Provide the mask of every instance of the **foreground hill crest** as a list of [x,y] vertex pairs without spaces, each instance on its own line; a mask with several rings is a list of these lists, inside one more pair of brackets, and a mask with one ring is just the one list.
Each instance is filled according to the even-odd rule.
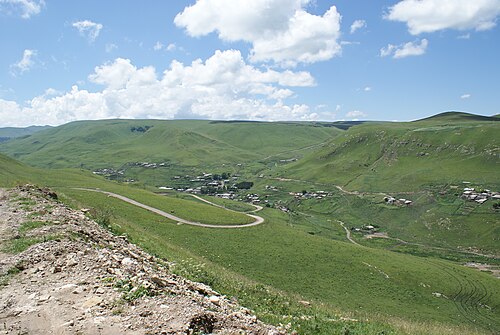
[[85,210],[75,211],[54,200],[57,194],[28,185],[7,191],[0,189],[0,277],[2,286],[0,290],[0,317],[5,324],[0,334],[19,333],[47,334],[55,332],[59,334],[196,334],[203,333],[226,334],[285,334],[274,327],[265,325],[256,319],[248,310],[229,301],[206,285],[189,281],[170,272],[168,264],[148,254],[121,236],[115,236],[84,215]]

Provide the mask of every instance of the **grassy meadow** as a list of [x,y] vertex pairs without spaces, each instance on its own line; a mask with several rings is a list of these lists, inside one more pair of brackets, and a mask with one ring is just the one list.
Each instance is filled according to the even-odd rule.
[[[162,217],[102,194],[72,189],[80,183],[122,194],[149,205],[174,209],[178,215],[181,207],[202,206],[223,210],[191,200],[178,199],[154,194],[147,191],[113,183],[78,171],[60,171],[36,170],[2,158],[2,184],[7,186],[20,181],[13,174],[7,175],[5,170],[31,174],[31,181],[52,186],[62,198],[75,206],[90,207],[110,217],[110,228],[119,233],[126,233],[130,239],[157,255],[177,262],[176,271],[212,285],[223,292],[235,296],[265,319],[274,322],[288,321],[303,334],[317,333],[322,334],[340,333],[349,328],[355,333],[399,333],[400,327],[409,327],[415,331],[425,329],[443,329],[449,327],[472,333],[486,333],[498,328],[497,310],[500,300],[497,280],[490,275],[434,258],[423,258],[354,245],[305,232],[300,221],[275,209],[264,209],[260,214],[267,219],[265,224],[250,229],[234,230],[207,229],[175,224]],[[311,301],[313,308],[300,306],[299,300]],[[6,169],[14,163],[16,168]],[[443,294],[439,298],[434,293]]]
[[[7,187],[29,182],[53,188],[63,201],[75,207],[93,208],[92,213],[112,231],[122,234],[152,253],[173,262],[172,271],[206,283],[255,311],[260,318],[275,324],[285,324],[302,334],[493,334],[500,332],[500,281],[491,274],[462,266],[468,262],[499,264],[500,220],[491,200],[482,205],[462,199],[460,195],[464,186],[500,191],[498,168],[500,161],[500,124],[488,118],[453,113],[408,123],[375,122],[333,125],[329,123],[288,123],[122,120],[75,122],[1,144],[0,150],[35,167],[28,166],[0,154],[0,186]],[[96,188],[116,193],[192,221],[214,224],[243,224],[253,220],[242,213],[255,209],[242,202],[206,197],[211,201],[230,210],[209,205],[186,194],[172,191],[157,195],[159,185],[169,185],[175,176],[193,176],[202,172],[217,173],[228,172],[255,183],[248,193],[257,193],[269,206],[258,213],[265,218],[265,224],[245,229],[209,229],[178,224],[148,211],[103,194],[73,189],[77,187]],[[124,167],[132,183],[109,181],[87,170]],[[369,238],[366,232],[351,231],[351,238],[360,245],[348,242],[342,223],[348,230],[374,224],[383,237]],[[412,206],[391,206],[382,199],[387,195],[413,200]],[[149,169],[129,164],[142,161],[166,163],[162,168]],[[328,195],[323,198],[296,197],[290,193],[313,193],[321,190]]]

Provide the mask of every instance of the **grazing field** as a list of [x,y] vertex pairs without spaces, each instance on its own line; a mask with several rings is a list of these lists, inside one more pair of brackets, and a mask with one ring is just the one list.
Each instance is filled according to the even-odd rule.
[[436,183],[442,185],[448,184],[461,185],[463,181],[499,188],[498,170],[500,166],[500,125],[497,118],[482,117],[478,119],[457,113],[451,113],[415,122],[397,123],[368,123],[353,127],[324,146],[301,160],[283,167],[277,174],[285,177],[341,185],[350,190],[388,192],[416,191]]
[[[0,184],[5,187],[28,182],[55,189],[62,200],[73,206],[91,208],[91,215],[114,232],[125,235],[154,254],[176,262],[173,271],[208,284],[255,310],[260,317],[275,324],[288,324],[302,334],[493,334],[500,331],[500,281],[488,269],[499,266],[500,225],[498,201],[492,198],[481,204],[462,197],[463,188],[499,192],[500,138],[498,119],[457,113],[449,113],[411,123],[283,123],[117,120],[74,123],[39,132],[26,138],[2,143],[0,150],[39,167],[30,167],[0,154]],[[201,196],[219,206],[212,206],[190,195],[162,186],[176,183],[186,189],[197,183],[189,180],[204,172],[226,174],[229,183],[251,182],[250,189],[237,190],[236,199],[253,199],[264,208],[257,214],[266,220],[259,226],[241,229],[209,229],[181,224],[104,194],[74,189],[80,187],[99,189],[115,193],[190,221],[219,225],[248,223],[253,220],[244,214],[256,208],[241,201]],[[127,171],[117,181],[110,181],[89,171],[102,168]],[[483,271],[466,267],[466,263],[480,264]],[[40,167],[75,167],[80,169],[44,169]],[[153,167],[133,162],[155,162]]]
[[[427,328],[440,329],[439,334],[445,325],[471,333],[493,331],[499,327],[498,308],[500,301],[498,280],[487,274],[433,258],[422,258],[359,246],[309,234],[304,231],[302,220],[273,209],[265,209],[261,215],[266,218],[266,223],[255,228],[229,231],[177,225],[164,218],[106,195],[73,189],[76,183],[84,183],[125,195],[152,206],[167,207],[171,200],[187,202],[182,206],[209,206],[195,201],[176,199],[121,185],[75,171],[65,172],[38,170],[24,166],[2,157],[2,171],[20,171],[31,175],[32,181],[54,186],[60,196],[75,205],[94,208],[97,217],[106,215],[111,229],[128,235],[132,240],[158,255],[178,262],[178,271],[213,285],[217,289],[235,296],[268,320],[276,322],[281,316],[279,309],[286,308],[287,313],[312,313],[305,307],[284,307],[286,301],[308,300],[313,305],[317,321],[294,319],[289,320],[298,329],[319,329],[318,333],[329,334],[335,329],[372,329],[373,334],[385,330],[389,332],[398,329],[399,320],[406,320],[405,325],[413,330]],[[329,323],[327,315],[345,316],[370,321]],[[277,301],[262,302],[264,291]],[[258,282],[269,288],[263,291],[259,289]],[[242,289],[236,282],[241,280],[246,283]],[[13,183],[13,179],[9,177],[1,180]]]

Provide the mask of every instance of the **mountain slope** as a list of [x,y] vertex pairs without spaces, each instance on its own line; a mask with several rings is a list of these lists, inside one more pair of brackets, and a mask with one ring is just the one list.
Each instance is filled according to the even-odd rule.
[[[164,210],[174,210],[179,216],[201,214],[207,211],[206,207],[185,200],[176,207],[172,207],[182,199],[155,195],[145,191],[109,182],[78,171],[49,171],[27,167],[3,157],[0,163],[0,171],[8,171],[15,179],[17,171],[31,174],[30,181],[43,185],[56,185],[55,190],[67,201],[93,210],[101,221],[120,235],[126,235],[146,249],[161,257],[176,261],[179,267],[193,278],[211,284],[215,289],[232,296],[275,323],[283,322],[283,315],[291,315],[290,322],[303,334],[335,334],[347,329],[366,334],[426,333],[443,334],[443,329],[461,329],[461,333],[487,333],[488,329],[499,329],[497,310],[500,304],[497,280],[489,275],[448,262],[373,249],[311,235],[299,228],[302,224],[298,218],[290,217],[278,210],[265,208],[262,215],[267,219],[265,224],[246,230],[207,229],[177,224],[163,219],[152,213],[105,195],[73,189],[74,186],[97,187],[118,193]],[[338,309],[363,319],[362,323],[341,320]],[[393,331],[394,316],[399,320],[404,319],[406,330]],[[302,299],[311,300],[313,307],[296,307]],[[286,293],[274,296],[273,291],[263,284]],[[31,214],[35,218],[42,213],[35,208]],[[29,201],[19,198],[25,206],[31,206]],[[453,299],[437,297],[434,292]],[[341,321],[332,323],[332,318]],[[481,283],[479,289],[475,283]]]
[[16,138],[27,136],[43,130],[51,128],[50,126],[32,126],[23,128],[12,127],[8,127],[0,128],[0,142],[2,142],[7,141],[11,139]]
[[364,124],[353,127],[324,146],[296,163],[286,166],[280,173],[286,177],[337,184],[355,190],[392,191],[411,191],[426,185],[437,183],[443,184],[458,183],[465,181],[494,186],[499,186],[498,173],[500,165],[500,123],[493,121],[489,118],[457,114],[446,114],[418,121],[406,123],[392,123]]
[[84,166],[91,169],[111,166],[117,168],[128,162],[149,161],[159,162],[164,161],[183,166],[197,166],[201,164],[216,164],[254,161],[272,155],[309,146],[326,141],[341,132],[338,128],[314,125],[309,123],[274,123],[182,121],[136,120],[107,120],[103,121],[85,121],[75,122],[38,133],[27,138],[11,141],[0,146],[0,151],[31,165],[43,167],[79,167]]

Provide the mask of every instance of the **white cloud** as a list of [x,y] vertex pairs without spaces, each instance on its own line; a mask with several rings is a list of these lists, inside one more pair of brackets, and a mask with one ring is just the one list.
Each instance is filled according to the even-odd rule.
[[392,55],[392,57],[396,59],[403,58],[410,56],[417,56],[425,54],[426,50],[428,46],[428,39],[423,39],[419,42],[410,42],[396,46],[397,45],[388,44],[388,46],[384,48],[381,48],[380,52],[380,56],[384,57]]
[[112,51],[117,49],[119,47],[116,44],[112,43],[107,43],[105,47],[106,54],[107,53],[113,52]]
[[470,33],[466,33],[468,34],[463,34],[458,36],[457,38],[460,39],[470,39],[471,35]]
[[461,97],[459,98],[463,99],[467,99],[471,98],[471,94],[466,93],[466,94],[461,95]]
[[497,17],[500,13],[500,0],[404,0],[389,8],[389,13],[384,17],[389,20],[404,22],[406,23],[411,34],[416,35],[423,33],[429,33],[441,30],[448,29],[467,30],[474,29],[478,31],[489,30],[495,26]]
[[353,119],[364,118],[368,115],[367,114],[363,112],[358,110],[353,110],[355,111],[351,111],[346,114],[346,118]]
[[389,44],[388,45],[388,46],[380,49],[380,55],[381,57],[385,57],[391,55],[397,47],[395,45]]
[[366,88],[365,86],[363,90],[366,92],[369,92],[373,89],[369,86],[366,86]]
[[166,48],[167,51],[174,51],[178,48],[177,47],[174,43],[171,43],[167,45]]
[[[171,52],[177,50],[178,48],[175,43],[170,43],[167,45],[166,46],[164,45],[159,41],[157,41],[153,47],[154,50],[157,51],[165,50]],[[180,48],[178,49],[182,50],[184,49]]]
[[320,111],[312,112],[308,106],[303,104],[288,105],[285,100],[294,95],[293,87],[307,87],[315,85],[314,79],[308,72],[278,71],[271,69],[260,69],[246,63],[239,51],[235,50],[215,51],[213,56],[204,61],[198,59],[187,65],[175,60],[160,76],[153,67],[136,67],[127,59],[119,58],[112,62],[97,67],[89,77],[89,81],[103,86],[101,90],[90,92],[74,85],[69,92],[59,93],[54,90],[49,90],[43,95],[34,98],[23,107],[12,101],[0,100],[0,124],[7,126],[24,126],[34,124],[50,124],[55,125],[82,119],[125,118],[159,118],[164,119],[181,118],[234,119],[270,120],[311,120],[321,117]]
[[37,50],[24,49],[23,55],[22,59],[15,63],[10,66],[11,70],[11,74],[14,76],[18,73],[22,74],[29,71],[35,64],[35,60],[34,60],[37,54]]
[[334,5],[322,16],[314,15],[307,12],[303,9],[312,0],[256,0],[252,1],[242,0],[225,1],[221,0],[198,0],[194,5],[187,7],[175,17],[174,23],[179,27],[183,27],[190,36],[203,36],[215,31],[223,41],[245,41],[252,44],[252,49],[250,53],[250,60],[254,62],[273,61],[284,66],[293,66],[299,63],[311,63],[329,59],[341,53],[341,47],[338,41],[340,34],[340,23],[341,17]]
[[78,30],[81,36],[85,37],[92,44],[99,35],[101,30],[102,30],[103,26],[102,24],[93,22],[89,20],[83,20],[85,21],[81,21],[75,22],[71,25]]
[[356,32],[358,30],[362,28],[366,27],[366,21],[364,20],[355,20],[352,24],[350,28],[350,33],[352,34]]
[[163,44],[159,41],[157,41],[153,47],[153,48],[155,51],[159,51],[163,48]]
[[28,20],[31,16],[36,15],[40,13],[45,4],[44,0],[0,0],[0,11],[6,11],[9,13],[20,12],[21,17]]

